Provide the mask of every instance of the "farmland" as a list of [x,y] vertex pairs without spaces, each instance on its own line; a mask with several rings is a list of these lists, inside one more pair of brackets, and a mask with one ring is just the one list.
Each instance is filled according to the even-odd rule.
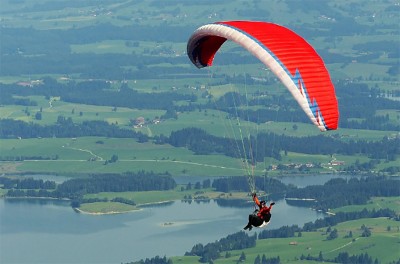
[[[1,51],[0,58],[0,175],[7,177],[17,177],[23,174],[41,174],[63,176],[78,179],[95,175],[122,174],[128,172],[166,173],[175,178],[192,176],[216,179],[225,176],[241,176],[251,171],[252,176],[276,177],[294,175],[338,174],[399,177],[400,173],[399,133],[400,129],[399,6],[396,1],[337,0],[333,1],[241,1],[216,0],[212,1],[143,1],[121,0],[79,1],[20,0],[16,1],[0,0]],[[212,67],[197,69],[188,58],[186,42],[195,29],[204,24],[228,20],[270,21],[289,28],[305,38],[315,49],[324,61],[334,85],[340,112],[339,129],[322,133],[311,123],[273,72],[244,49],[232,41],[225,43],[216,55]],[[261,251],[269,257],[280,256],[283,263],[315,263],[310,260],[300,259],[302,255],[318,258],[320,251],[327,260],[336,257],[342,250],[351,254],[366,253],[384,263],[398,261],[399,221],[383,218],[367,218],[337,224],[338,238],[327,240],[327,227],[289,238],[260,239],[254,248],[245,249],[246,262],[253,263]],[[118,196],[142,204],[181,199],[196,192],[178,189],[168,191],[108,192],[86,194],[85,198],[108,199],[108,202],[82,203],[80,210],[94,213],[125,212],[138,208],[132,205],[109,201]],[[351,205],[333,209],[334,213],[388,208],[399,213],[398,197],[374,197],[365,205]],[[228,251],[225,257],[216,259],[214,263],[237,262],[243,251]],[[198,263],[198,257],[182,256],[172,258],[175,263]],[[365,224],[373,234],[368,238],[362,237],[361,228]],[[213,199],[221,194],[208,188],[207,195]],[[233,192],[235,198],[246,198],[244,193]],[[0,188],[0,197],[7,196],[7,190]]]
[[[117,95],[122,86],[148,95],[169,93],[193,96],[192,101],[174,100],[176,117],[154,122],[166,114],[166,108],[108,105],[100,103],[71,102],[58,92],[11,95],[16,103],[1,104],[0,118],[18,120],[42,126],[56,125],[60,117],[78,124],[90,121],[102,121],[146,135],[151,140],[138,145],[130,139],[116,141],[108,138],[56,139],[41,138],[0,139],[2,160],[8,164],[18,159],[13,166],[2,166],[2,173],[42,173],[65,174],[138,170],[169,171],[175,175],[193,174],[218,176],[225,175],[240,175],[240,161],[217,154],[202,156],[190,150],[179,149],[167,145],[161,146],[152,144],[153,137],[168,136],[173,132],[189,127],[199,127],[214,136],[238,139],[240,134],[272,133],[295,137],[317,136],[321,134],[310,122],[280,120],[283,104],[290,103],[291,120],[301,114],[297,106],[290,102],[290,94],[266,67],[247,54],[244,49],[233,43],[226,43],[214,59],[214,66],[206,70],[196,70],[189,63],[186,53],[186,42],[192,31],[203,23],[218,20],[268,17],[268,20],[287,25],[305,36],[326,61],[333,81],[348,80],[364,87],[360,90],[365,98],[372,92],[396,102],[398,96],[399,74],[391,73],[398,61],[391,52],[398,39],[391,29],[397,18],[390,3],[358,6],[359,16],[352,26],[353,32],[361,31],[356,38],[335,26],[351,13],[345,1],[310,7],[312,15],[303,15],[308,11],[302,6],[275,1],[268,3],[268,9],[263,8],[263,1],[249,5],[247,9],[241,10],[242,1],[235,1],[226,6],[226,1],[217,1],[211,6],[189,2],[157,6],[152,1],[136,3],[102,1],[100,5],[76,4],[69,6],[63,0],[51,5],[44,0],[35,5],[23,1],[13,4],[3,1],[2,23],[9,33],[16,36],[13,42],[5,42],[2,64],[9,65],[0,72],[0,83],[7,85],[15,83],[38,90],[52,78],[65,90],[76,85],[87,86],[91,82],[107,82],[106,88]],[[345,99],[353,88],[344,86],[342,82],[336,86],[341,116],[339,130],[327,132],[323,136],[339,138],[344,142],[361,141],[379,142],[384,138],[398,138],[397,126],[399,118],[399,106],[380,107],[373,112],[374,118],[386,119],[388,129],[368,129],[369,125],[356,128],[353,124],[368,124],[369,114],[361,108],[365,100],[351,92],[351,100]],[[230,93],[238,93],[252,100],[267,98],[282,98],[266,108],[277,112],[265,122],[257,122],[230,116],[218,103]],[[260,174],[270,165],[318,161],[327,165],[332,159],[331,155],[311,154],[287,150],[280,161],[268,156],[257,168]],[[370,162],[374,159],[362,153],[355,156],[336,153],[347,166],[359,162]],[[381,171],[397,169],[398,158],[385,159],[380,158],[375,170]],[[20,35],[12,33],[23,25],[32,28],[24,33],[30,41],[19,41]],[[259,110],[266,107],[262,104],[250,107],[248,103],[238,107],[236,111]],[[120,161],[104,167],[101,162],[116,154]],[[20,160],[21,156],[46,157],[42,161]],[[297,8],[298,11],[290,16],[275,16]],[[137,118],[144,118],[145,124],[133,127]],[[374,10],[382,10],[372,20],[368,17]],[[15,44],[19,55],[18,59],[9,60],[15,52]],[[369,25],[374,33],[367,34],[362,30]],[[33,39],[46,39],[47,47]],[[308,27],[298,27],[298,21],[302,21]],[[276,143],[271,141],[268,147],[272,151]],[[181,111],[188,106],[199,110]],[[99,95],[91,90],[94,102]],[[334,30],[329,36],[323,32],[328,29]],[[15,10],[22,10],[22,17],[15,14]],[[357,105],[357,109],[351,109],[352,104]],[[107,144],[95,144],[99,140]]]

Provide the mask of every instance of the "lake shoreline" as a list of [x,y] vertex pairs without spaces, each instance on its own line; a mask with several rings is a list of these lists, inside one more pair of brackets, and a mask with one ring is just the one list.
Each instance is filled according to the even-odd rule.
[[85,211],[79,208],[73,208],[73,209],[75,212],[83,214],[96,216],[97,215],[109,215],[120,214],[131,213],[136,212],[141,210],[143,209],[135,209],[127,211],[119,211],[101,212],[93,212]]
[[[189,200],[194,201],[220,199],[225,200],[236,199],[245,200],[249,198],[249,193],[243,192],[222,193],[218,192],[207,191],[199,194],[193,194],[192,198],[187,199],[181,195],[179,198],[175,197],[159,197],[161,199],[157,201],[148,202],[149,198],[141,199],[142,203],[139,203],[129,208],[128,206],[122,203],[118,204],[110,204],[110,201],[104,202],[100,202],[96,205],[91,206],[90,203],[82,203],[81,206],[85,204],[87,208],[76,207],[72,207],[73,210],[78,213],[96,216],[97,215],[106,215],[123,214],[140,211],[142,207],[172,202],[180,200]],[[324,175],[317,175],[305,174],[308,176],[295,176],[289,175],[282,177],[278,177],[286,184],[293,184],[297,186],[296,182],[287,179],[299,179],[302,183],[306,177],[307,178],[314,183],[321,178],[322,182],[317,183],[322,184],[334,177],[341,176],[336,174]],[[58,200],[71,201],[67,198],[39,197],[7,197],[5,191],[0,198],[11,199],[41,199]],[[301,199],[290,197],[285,199],[291,203],[302,202],[312,202],[312,199]],[[346,178],[350,176],[340,175]],[[259,193],[260,197],[265,193]],[[165,198],[165,200],[161,200]]]
[[[83,210],[77,207],[76,207],[72,209],[78,213],[80,213],[90,215],[106,215],[123,214],[137,212],[142,210],[144,209],[140,207],[156,205],[161,204],[165,204],[176,201],[178,200],[168,200],[166,201],[162,201],[149,203],[145,203],[137,205],[136,205],[134,209],[125,211],[118,211],[100,212],[91,212]],[[104,203],[109,203],[107,202],[106,202]]]

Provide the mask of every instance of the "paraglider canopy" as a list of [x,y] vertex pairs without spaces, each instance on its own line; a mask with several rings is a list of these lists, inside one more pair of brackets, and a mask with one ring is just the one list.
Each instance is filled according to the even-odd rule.
[[216,53],[227,39],[235,42],[243,47],[256,57],[274,73],[287,88],[313,123],[322,131],[337,129],[339,116],[338,105],[333,85],[323,61],[311,45],[306,42],[301,36],[282,26],[271,23],[255,21],[225,21],[202,26],[193,33],[187,44],[187,53],[192,63],[199,68],[211,66]]

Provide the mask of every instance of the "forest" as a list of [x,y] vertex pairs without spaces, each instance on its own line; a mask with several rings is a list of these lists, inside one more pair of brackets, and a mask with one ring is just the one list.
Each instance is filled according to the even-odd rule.
[[[261,189],[266,190],[267,194],[273,199],[288,198],[287,203],[294,203],[297,207],[302,205],[320,210],[327,211],[332,208],[336,208],[348,205],[365,204],[370,198],[380,196],[384,197],[395,196],[400,196],[400,182],[396,179],[381,177],[371,176],[358,179],[355,177],[348,180],[338,178],[334,178],[330,180],[323,185],[313,185],[302,188],[295,188],[294,186],[282,184],[279,180],[260,177],[255,178],[256,184]],[[213,188],[218,191],[228,192],[237,191],[246,191],[246,177],[227,177],[225,178],[215,179],[212,184]],[[313,201],[304,204],[292,201],[290,198],[301,199],[312,199]]]
[[[262,133],[257,135],[257,138],[253,138],[254,142],[248,141],[244,143],[255,147],[251,156],[261,161],[266,157],[273,157],[280,160],[280,152],[290,151],[299,152],[310,154],[332,154],[337,153],[350,155],[359,154],[365,154],[370,157],[375,159],[384,158],[388,158],[393,161],[400,151],[398,147],[400,139],[396,138],[392,139],[385,138],[378,142],[371,142],[363,140],[344,142],[333,137],[317,136],[301,137],[301,138],[282,135],[278,135],[270,133],[266,134]],[[177,147],[182,147],[184,146],[198,154],[224,153],[224,155],[236,157],[244,157],[243,153],[236,153],[239,151],[234,147],[237,146],[231,139],[222,138],[209,135],[203,130],[195,128],[187,128],[178,131],[172,132],[168,143]],[[267,143],[274,142],[274,148],[272,153],[268,152]]]
[[287,198],[293,197],[294,198],[312,198],[316,200],[315,208],[326,211],[330,208],[335,208],[348,205],[359,204],[366,204],[370,198],[380,196],[384,197],[391,196],[400,196],[400,182],[396,179],[383,179],[379,177],[368,177],[364,179],[362,177],[361,179],[353,178],[347,181],[343,179],[333,179],[325,183],[322,187],[317,185],[306,187],[302,189],[291,189],[286,195]]
[[[75,208],[80,206],[81,203],[91,203],[101,201],[101,199],[85,199],[83,195],[87,194],[105,192],[132,192],[158,190],[158,191],[175,189],[176,183],[169,174],[165,174],[161,175],[150,172],[144,172],[134,173],[128,172],[121,175],[117,174],[111,174],[91,175],[85,178],[81,178],[71,179],[57,185],[52,181],[35,180],[31,178],[21,179],[11,179],[7,177],[0,177],[0,184],[3,184],[4,188],[8,189],[6,197],[45,197],[62,199],[66,198],[71,200],[71,206]],[[134,201],[121,198],[117,198],[112,201],[134,205]]]

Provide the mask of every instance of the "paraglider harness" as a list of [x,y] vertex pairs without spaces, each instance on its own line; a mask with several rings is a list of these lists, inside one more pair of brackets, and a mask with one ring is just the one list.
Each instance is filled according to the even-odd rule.
[[[249,222],[251,222],[254,226],[259,227],[263,227],[270,223],[269,222],[271,217],[271,215],[270,213],[266,214],[261,215],[263,216],[259,216],[260,209],[259,205],[255,204],[254,207],[253,213],[249,215]],[[261,200],[263,201],[260,201],[260,205],[264,206],[266,205],[266,201],[265,200]]]
[[[261,217],[258,215],[260,210],[257,205],[254,205],[254,210],[252,214],[253,215],[256,217],[260,218],[261,219],[266,223],[268,223],[269,222],[271,217],[271,213],[265,214]],[[260,200],[260,204],[265,206],[266,205],[266,201],[262,200],[261,202]]]

